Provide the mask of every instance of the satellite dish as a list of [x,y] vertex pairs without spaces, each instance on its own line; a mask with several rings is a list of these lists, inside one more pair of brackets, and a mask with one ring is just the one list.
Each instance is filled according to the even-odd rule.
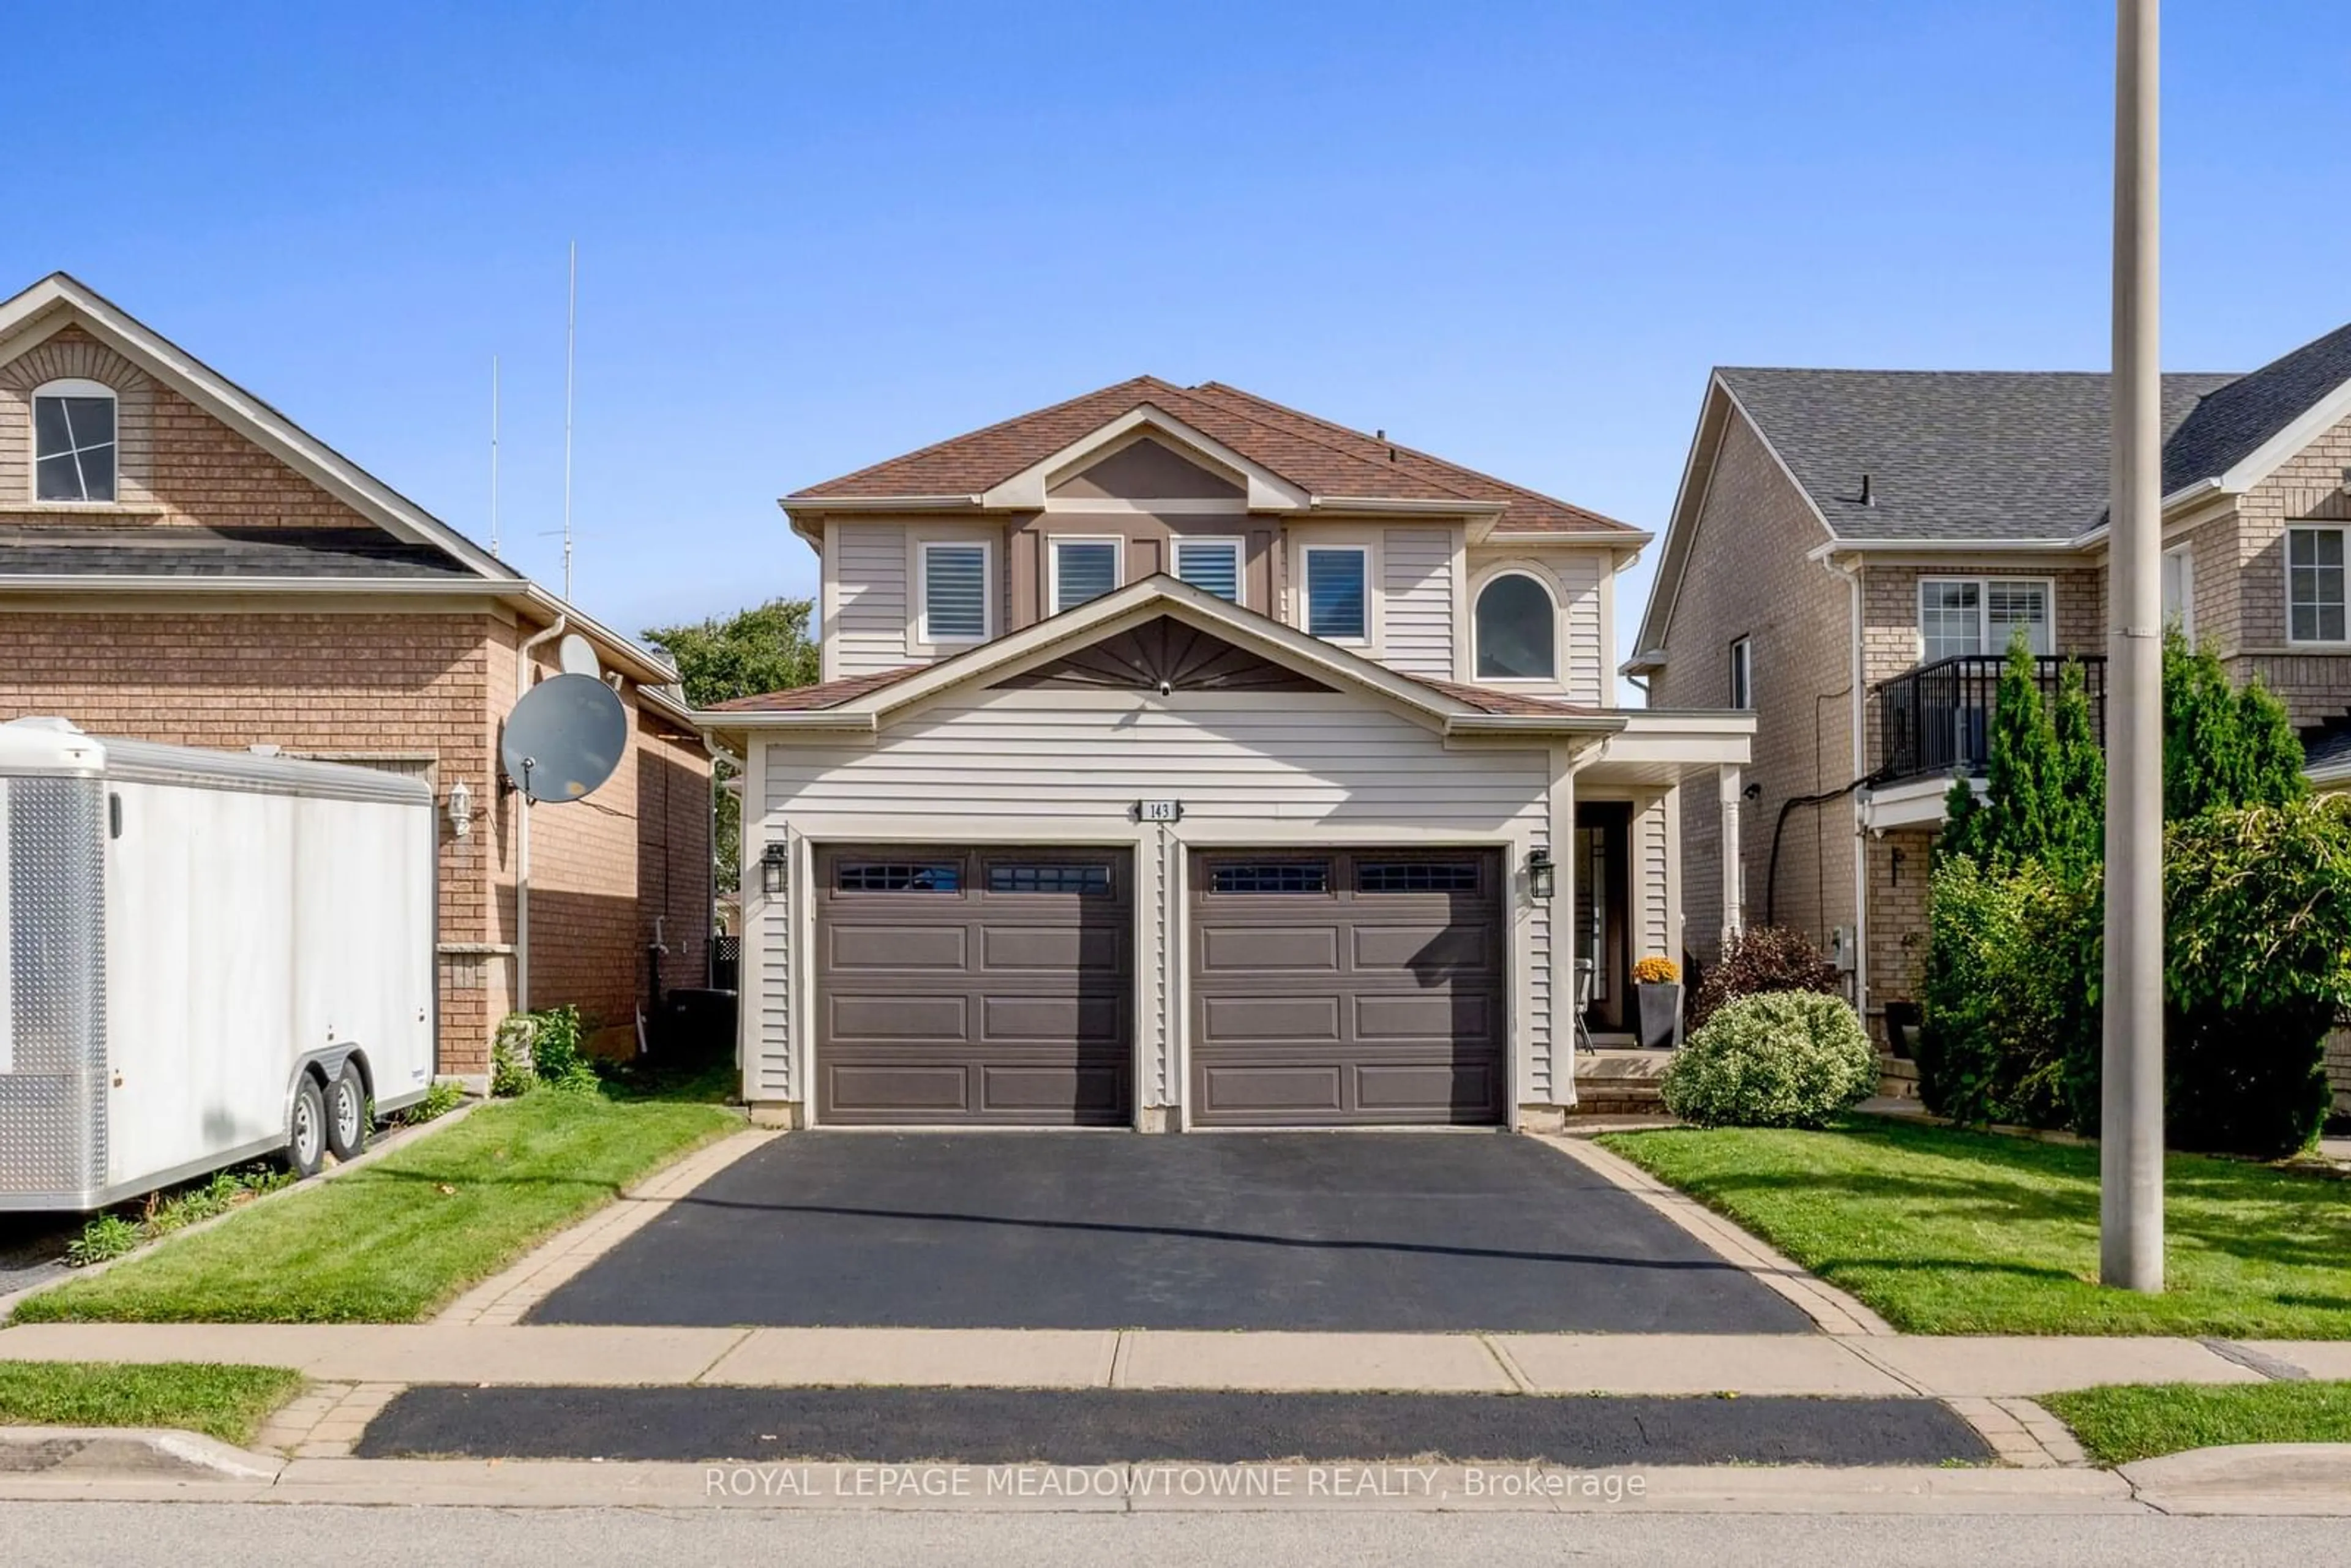
[[507,718],[499,749],[506,774],[533,800],[559,802],[581,799],[606,781],[620,763],[627,740],[627,716],[620,697],[600,679],[588,674],[564,674],[544,680],[523,695]]
[[566,634],[559,643],[559,664],[565,674],[585,675],[601,680],[603,673],[592,645],[587,638],[576,632]]

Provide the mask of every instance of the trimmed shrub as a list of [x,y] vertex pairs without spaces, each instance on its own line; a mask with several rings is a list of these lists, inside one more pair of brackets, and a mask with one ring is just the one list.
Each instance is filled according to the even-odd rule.
[[1842,975],[1802,932],[1787,926],[1750,926],[1730,939],[1719,961],[1703,973],[1689,1009],[1689,1026],[1701,1029],[1718,1009],[1738,998],[1774,992],[1799,991],[1842,996]]
[[[2095,993],[2100,964],[2103,910],[2095,867],[2067,876],[2032,861],[1992,871],[1962,855],[1946,860],[1935,870],[1930,897],[1928,956],[1920,996],[1921,1018],[1917,1054],[1921,1098],[1929,1110],[1965,1124],[2017,1123],[2040,1127],[2076,1125],[2085,1113],[2095,1119],[2100,1019]],[[2085,1060],[2093,1070],[2086,1085],[2081,1075]]]
[[1677,1117],[1699,1125],[1816,1128],[1873,1092],[1878,1077],[1877,1058],[1855,1013],[1841,998],[1808,991],[1781,991],[1740,998],[1726,1004],[1693,1036],[1669,1066],[1661,1084],[1665,1104]]
[[2306,1148],[2325,1124],[2332,1102],[2324,1065],[2325,1037],[2351,995],[2351,800],[2340,798],[2209,812],[2172,825],[2167,834],[2166,1100],[2169,1140],[2175,1146],[2279,1158]]

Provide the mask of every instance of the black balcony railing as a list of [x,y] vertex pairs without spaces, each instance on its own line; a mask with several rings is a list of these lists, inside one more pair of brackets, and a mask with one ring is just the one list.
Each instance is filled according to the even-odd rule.
[[[1879,720],[1876,777],[1882,782],[1960,771],[1981,773],[1987,765],[1991,719],[2005,659],[2003,655],[1958,655],[1920,666],[1880,685],[1876,691]],[[2065,663],[2081,664],[2094,724],[2101,747],[2105,739],[2105,659],[2101,655],[2037,656],[2035,679],[2045,702],[2055,702]]]

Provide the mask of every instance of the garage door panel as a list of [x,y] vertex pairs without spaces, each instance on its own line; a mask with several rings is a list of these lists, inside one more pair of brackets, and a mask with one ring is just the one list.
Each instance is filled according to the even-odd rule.
[[1129,945],[1124,925],[1105,920],[1084,926],[1007,925],[991,924],[979,927],[983,967],[993,972],[1040,970],[1115,977],[1124,973]]
[[962,1039],[967,1029],[970,1011],[967,998],[890,995],[833,995],[826,1012],[831,1038],[842,1040],[929,1040]]
[[1352,928],[1352,958],[1357,973],[1398,973],[1425,983],[1447,977],[1493,975],[1498,950],[1492,924],[1480,920],[1450,925],[1445,924],[1356,925]]
[[1378,1113],[1389,1119],[1439,1118],[1452,1113],[1483,1111],[1496,1100],[1494,1071],[1483,1066],[1449,1067],[1442,1065],[1386,1066],[1369,1063],[1362,1065],[1356,1073],[1358,1108],[1365,1113]]
[[1285,973],[1334,974],[1340,970],[1341,932],[1336,926],[1209,925],[1202,927],[1200,967],[1209,975]]
[[1134,1067],[1131,855],[1123,851],[1041,847],[820,846],[816,856],[817,1117],[838,1124],[1118,1124],[1129,1119]]
[[1079,997],[1003,996],[992,994],[981,998],[981,1040],[992,1043],[1025,1043],[1071,1041],[1116,1046],[1123,1043],[1123,998],[1112,996]]
[[1458,1041],[1492,1045],[1496,1040],[1494,999],[1489,992],[1467,991],[1434,991],[1407,995],[1359,993],[1351,998],[1354,1009],[1354,1038],[1363,1040],[1414,1040],[1448,1043]]
[[1194,1122],[1207,1125],[1496,1122],[1502,1117],[1506,1060],[1501,855],[1494,850],[1339,850],[1318,853],[1193,851],[1188,868],[1191,936],[1190,1074]]
[[1209,1067],[1202,1076],[1204,1093],[1196,1112],[1198,1118],[1296,1120],[1332,1116],[1343,1112],[1344,1071],[1334,1063]]
[[1343,1040],[1343,1001],[1338,996],[1275,996],[1249,995],[1203,998],[1201,1038],[1204,1042],[1216,1045],[1271,1041],[1281,1042],[1309,1041],[1335,1043]]
[[826,925],[825,961],[833,971],[963,971],[967,962],[968,946],[963,927],[843,922]]

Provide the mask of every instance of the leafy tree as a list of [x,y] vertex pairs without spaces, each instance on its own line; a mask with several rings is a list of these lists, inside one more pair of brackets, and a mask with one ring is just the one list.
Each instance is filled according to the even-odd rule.
[[[808,599],[777,599],[726,618],[644,631],[643,638],[666,653],[678,666],[688,705],[702,709],[722,701],[812,685],[820,669],[819,650],[810,632],[813,603]],[[736,770],[722,759],[714,766],[716,816],[713,849],[718,889],[725,894],[738,890],[740,800],[723,785]]]

